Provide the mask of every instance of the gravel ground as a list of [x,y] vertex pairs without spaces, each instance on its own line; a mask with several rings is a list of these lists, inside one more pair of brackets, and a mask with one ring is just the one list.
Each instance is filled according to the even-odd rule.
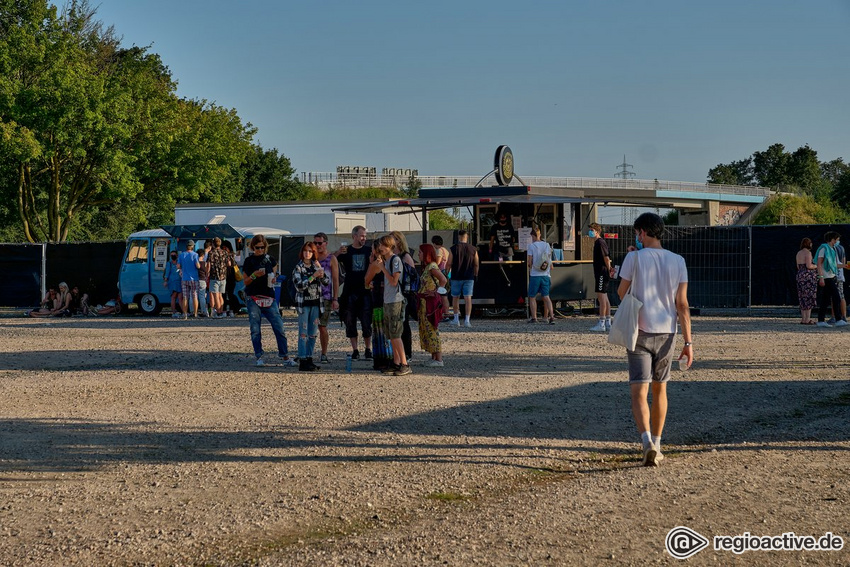
[[[411,377],[384,377],[357,361],[351,374],[344,372],[345,337],[337,325],[331,331],[332,364],[313,374],[278,366],[254,367],[246,319],[177,321],[166,318],[119,317],[63,320],[0,319],[0,565],[520,565],[679,564],[665,551],[664,538],[673,527],[684,525],[709,538],[720,535],[836,534],[850,544],[850,429],[849,330],[805,327],[784,318],[697,317],[693,320],[697,362],[692,370],[675,373],[664,440],[665,459],[658,468],[639,467],[637,434],[631,419],[624,352],[585,330],[596,322],[590,317],[561,318],[555,326],[527,324],[518,320],[475,320],[473,329],[443,328],[445,368],[424,368],[425,355],[416,354]],[[850,547],[837,551],[750,551],[741,556],[707,547],[687,564],[850,565]],[[291,314],[285,326],[294,352],[296,335]],[[264,326],[265,344],[272,348],[270,329]]]

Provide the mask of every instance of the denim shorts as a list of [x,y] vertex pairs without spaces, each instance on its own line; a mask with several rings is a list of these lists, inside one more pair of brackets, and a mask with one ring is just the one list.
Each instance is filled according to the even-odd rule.
[[629,378],[629,383],[667,382],[670,378],[670,372],[673,359],[676,333],[645,333],[640,330],[634,351],[627,351]]
[[212,293],[218,293],[222,294],[226,292],[226,280],[215,280],[211,279],[210,282],[209,291]]
[[473,294],[474,280],[459,280],[451,279],[451,295],[454,297],[471,297]]
[[528,297],[531,298],[535,297],[539,292],[544,298],[550,295],[550,277],[546,276],[532,276],[529,278],[528,291]]

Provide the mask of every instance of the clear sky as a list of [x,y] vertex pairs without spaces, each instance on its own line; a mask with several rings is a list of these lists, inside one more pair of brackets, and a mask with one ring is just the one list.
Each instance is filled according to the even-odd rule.
[[489,171],[497,145],[508,144],[513,151],[518,176],[612,177],[625,154],[638,178],[704,182],[709,169],[782,142],[790,152],[807,143],[823,162],[850,154],[850,0],[575,1],[434,0],[430,2],[323,0],[94,0],[101,21],[114,25],[124,44],[147,46],[160,55],[178,81],[180,96],[209,100],[232,109],[259,129],[256,141],[289,157],[297,171],[329,172],[341,165],[414,168],[424,175],[483,175]]

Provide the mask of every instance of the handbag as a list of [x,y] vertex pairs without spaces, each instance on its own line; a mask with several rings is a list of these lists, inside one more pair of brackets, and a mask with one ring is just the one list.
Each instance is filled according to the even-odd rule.
[[643,303],[634,296],[632,292],[633,291],[638,271],[638,254],[636,251],[634,275],[629,289],[620,304],[613,319],[608,337],[608,343],[626,347],[628,350],[633,351],[636,345],[639,331],[639,313]]
[[236,282],[238,282],[243,281],[244,277],[242,272],[237,265],[233,265],[234,273],[234,278]]

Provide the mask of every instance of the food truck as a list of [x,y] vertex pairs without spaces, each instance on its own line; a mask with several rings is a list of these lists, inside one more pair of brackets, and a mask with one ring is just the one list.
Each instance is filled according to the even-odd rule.
[[[283,265],[282,260],[287,248],[286,240],[289,234],[286,230],[262,227],[233,227],[227,223],[194,225],[169,225],[156,229],[145,230],[133,233],[128,238],[119,274],[119,291],[122,304],[136,304],[144,314],[157,315],[164,305],[170,304],[170,292],[162,284],[164,272],[171,250],[185,251],[188,240],[195,240],[195,250],[203,248],[204,241],[217,237],[230,242],[234,250],[237,262],[240,266],[249,250],[247,244],[255,234],[262,234],[268,239],[270,248],[267,253],[278,260],[278,266]],[[243,283],[237,281],[237,294]]]

